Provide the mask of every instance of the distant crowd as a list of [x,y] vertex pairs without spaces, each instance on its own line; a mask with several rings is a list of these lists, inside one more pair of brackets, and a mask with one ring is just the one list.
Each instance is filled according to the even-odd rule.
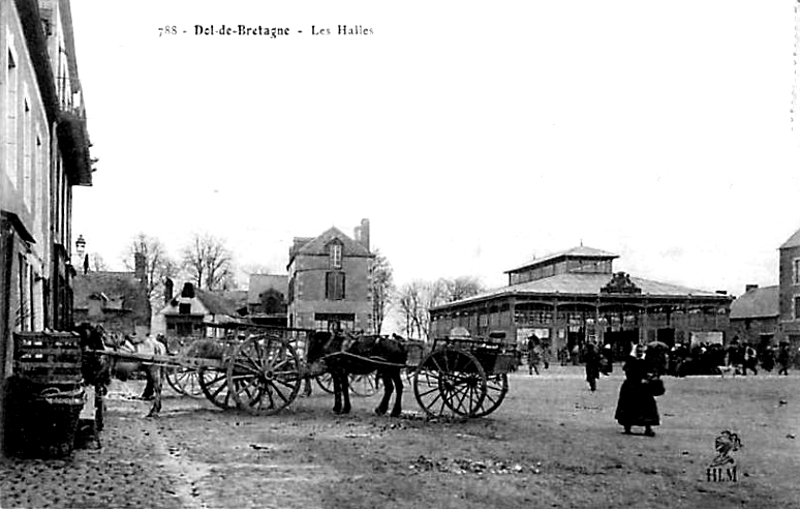
[[[760,371],[770,373],[776,370],[779,375],[787,375],[789,369],[795,361],[795,355],[788,343],[782,342],[779,346],[767,345],[754,345],[734,338],[727,347],[720,344],[699,343],[692,346],[682,343],[676,343],[672,348],[660,342],[652,342],[648,345],[647,354],[648,362],[658,374],[679,377],[694,375],[715,375],[727,369],[738,375],[756,374]],[[613,370],[613,363],[626,361],[615,354],[611,346],[591,345],[591,354],[586,354],[590,350],[588,342],[581,347],[574,345],[570,348],[559,349],[556,354],[558,362],[561,366],[585,364],[587,357],[597,357],[599,361],[600,371],[607,375]],[[548,369],[552,356],[549,344],[538,339],[529,339],[526,352],[530,374],[538,373],[541,366]]]

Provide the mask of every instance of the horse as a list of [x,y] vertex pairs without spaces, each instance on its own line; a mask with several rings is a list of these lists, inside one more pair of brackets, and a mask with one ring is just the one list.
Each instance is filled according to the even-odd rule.
[[351,410],[349,395],[349,374],[365,375],[376,371],[383,381],[384,395],[374,413],[382,416],[387,412],[392,392],[395,392],[395,400],[390,416],[395,417],[400,416],[403,387],[401,371],[405,366],[408,356],[406,347],[401,339],[395,337],[389,338],[376,335],[347,336],[331,332],[318,331],[310,335],[307,352],[307,360],[312,372],[322,373],[329,372],[332,378],[334,390],[334,402],[333,413],[338,414],[348,414]]
[[[140,371],[146,374],[147,383],[143,394],[140,398],[144,400],[154,400],[147,417],[157,417],[162,408],[163,368],[157,364],[143,361],[128,359],[120,359],[112,356],[111,374],[116,378],[125,381],[135,372]],[[105,345],[113,352],[163,356],[167,354],[167,348],[163,343],[149,336],[145,337],[141,342],[134,342],[128,334],[123,336],[118,335],[103,335]]]

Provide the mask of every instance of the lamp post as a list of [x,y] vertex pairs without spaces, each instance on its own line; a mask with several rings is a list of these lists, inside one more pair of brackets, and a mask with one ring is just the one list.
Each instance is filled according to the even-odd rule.
[[[84,260],[85,252],[86,242],[83,236],[79,235],[75,243],[77,258],[77,266],[80,267],[80,264],[84,264]],[[86,272],[86,268],[84,268],[84,273]]]

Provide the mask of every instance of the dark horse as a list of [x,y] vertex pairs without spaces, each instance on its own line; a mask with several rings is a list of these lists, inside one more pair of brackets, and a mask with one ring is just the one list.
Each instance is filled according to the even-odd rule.
[[401,402],[403,387],[401,371],[405,366],[407,355],[406,347],[400,339],[383,337],[376,335],[354,336],[325,332],[316,332],[310,336],[307,351],[307,359],[312,371],[320,373],[330,372],[334,388],[334,403],[333,412],[337,414],[348,414],[351,409],[349,394],[349,374],[369,374],[376,371],[383,381],[384,395],[375,412],[383,416],[387,411],[392,392],[396,392],[395,401],[390,415],[394,417],[401,415]]

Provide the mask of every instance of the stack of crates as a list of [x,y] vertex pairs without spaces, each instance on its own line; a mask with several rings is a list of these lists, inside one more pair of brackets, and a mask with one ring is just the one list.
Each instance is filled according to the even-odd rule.
[[11,455],[31,457],[60,457],[70,455],[73,450],[80,413],[85,401],[81,368],[81,354],[80,338],[76,333],[60,332],[22,332],[14,334],[14,376],[9,380],[7,414],[7,438],[6,445]]

